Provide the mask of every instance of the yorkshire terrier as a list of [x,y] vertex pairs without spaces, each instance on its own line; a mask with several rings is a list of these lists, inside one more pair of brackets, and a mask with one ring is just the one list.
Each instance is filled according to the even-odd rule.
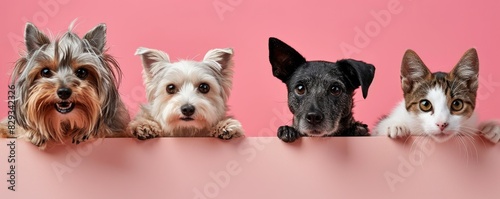
[[135,52],[142,57],[143,71],[143,79],[145,84],[148,103],[144,105],[134,121],[129,124],[130,132],[135,137],[141,140],[149,139],[161,136],[193,136],[217,137],[221,139],[230,139],[244,135],[240,122],[227,116],[226,112],[228,109],[227,102],[232,84],[233,50],[228,48],[224,49],[213,49],[207,52],[202,62],[186,60],[171,62],[167,54],[159,50],[140,48]]
[[64,143],[72,139],[73,143],[78,144],[89,139],[110,136],[116,136],[125,131],[130,118],[128,113],[119,95],[117,87],[121,76],[121,70],[113,57],[106,53],[105,45],[106,41],[106,24],[99,24],[81,38],[72,32],[72,24],[67,32],[57,39],[51,40],[35,26],[27,22],[25,30],[25,43],[27,50],[25,54],[17,60],[11,79],[12,83],[15,87],[15,108],[16,136],[29,141],[44,150],[48,143]]

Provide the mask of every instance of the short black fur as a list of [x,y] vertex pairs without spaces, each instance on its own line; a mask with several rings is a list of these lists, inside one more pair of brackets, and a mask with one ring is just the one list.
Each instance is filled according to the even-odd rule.
[[364,62],[351,59],[343,59],[336,62],[318,61],[308,61],[293,48],[278,39],[271,37],[269,40],[269,59],[272,66],[273,75],[286,84],[288,92],[288,105],[290,110],[294,115],[293,123],[292,127],[288,126],[282,126],[278,128],[278,137],[285,142],[292,142],[303,136],[369,136],[367,125],[357,121],[353,117],[352,109],[354,105],[353,101],[354,91],[360,86],[365,99],[368,93],[368,89],[371,84],[374,77],[375,67]]

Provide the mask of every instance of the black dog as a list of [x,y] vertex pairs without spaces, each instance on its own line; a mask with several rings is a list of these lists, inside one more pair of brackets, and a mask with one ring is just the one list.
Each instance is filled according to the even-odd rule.
[[293,127],[287,126],[283,126],[279,127],[277,135],[282,140],[286,142],[292,142],[302,136],[369,136],[367,125],[355,120],[352,114],[354,90],[361,86],[364,99],[366,98],[369,87],[374,77],[375,69],[373,65],[360,61],[349,59],[338,60],[336,63],[324,61],[306,61],[304,57],[291,47],[278,39],[270,37],[269,42],[269,57],[273,72],[273,75],[286,84],[288,92],[288,104],[290,111],[294,114]]

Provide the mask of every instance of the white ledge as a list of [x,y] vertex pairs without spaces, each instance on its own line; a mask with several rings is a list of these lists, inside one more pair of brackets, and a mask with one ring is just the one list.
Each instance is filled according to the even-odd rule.
[[109,138],[79,145],[57,146],[42,152],[28,142],[17,140],[15,152],[16,192],[8,190],[9,166],[7,159],[10,150],[7,144],[16,139],[0,139],[1,175],[2,187],[0,192],[1,198],[178,198],[330,198],[497,198],[500,194],[500,147],[479,138],[458,137],[443,143],[420,137],[413,137],[407,140],[394,140],[384,137],[358,137],[302,138],[293,143],[285,143],[275,137],[249,137],[227,141],[211,138],[162,138],[144,141],[127,138]]

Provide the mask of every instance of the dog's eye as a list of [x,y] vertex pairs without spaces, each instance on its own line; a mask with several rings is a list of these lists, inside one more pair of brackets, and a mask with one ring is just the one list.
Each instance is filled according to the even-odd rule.
[[88,71],[87,70],[83,68],[78,68],[80,69],[77,69],[75,73],[77,77],[81,79],[85,79],[88,75]]
[[177,91],[176,86],[172,84],[169,84],[166,89],[167,93],[171,94],[175,94]]
[[301,84],[298,84],[295,88],[295,92],[297,95],[301,95],[305,94],[306,90],[305,86]]
[[52,76],[52,74],[49,68],[44,68],[40,71],[40,75],[43,77],[48,78]]
[[427,112],[431,111],[432,109],[432,105],[430,101],[426,100],[421,100],[419,104],[419,107],[422,111]]
[[341,94],[342,91],[340,87],[335,85],[336,86],[332,86],[330,90],[331,93],[336,96],[340,94]]
[[452,106],[451,107],[453,111],[459,111],[463,109],[464,105],[463,106],[463,101],[459,99],[457,99],[452,102]]
[[198,88],[199,91],[204,94],[208,93],[210,91],[210,87],[209,85],[205,83],[201,83]]

